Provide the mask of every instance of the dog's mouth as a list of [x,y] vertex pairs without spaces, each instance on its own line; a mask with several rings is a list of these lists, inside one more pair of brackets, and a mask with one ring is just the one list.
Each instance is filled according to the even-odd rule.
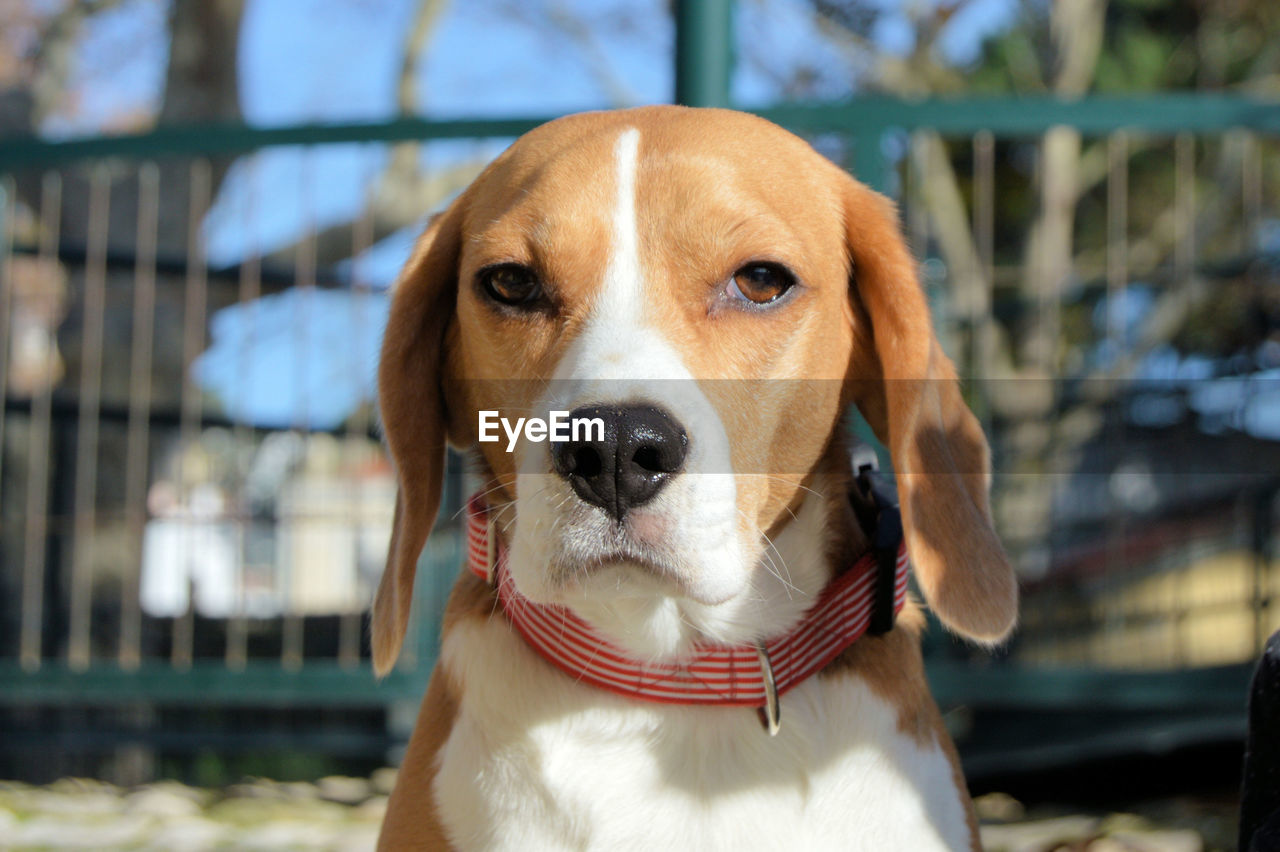
[[565,593],[588,592],[597,595],[651,595],[658,592],[692,598],[708,605],[719,602],[708,598],[691,579],[696,573],[672,547],[668,534],[674,523],[658,513],[638,513],[620,523],[609,520],[602,523],[594,517],[574,534],[566,535],[560,542],[560,551],[550,566],[551,582]]
[[[516,537],[520,558],[513,561],[518,589],[535,602],[573,605],[587,599],[602,602],[627,598],[682,599],[709,606],[721,603],[738,590],[733,582],[725,582],[726,571],[709,567],[706,548],[694,544],[710,545],[713,552],[732,550],[721,539],[733,533],[706,518],[686,518],[674,507],[656,505],[635,509],[619,520],[575,497],[565,495],[560,498],[535,501],[519,519]],[[546,515],[537,514],[545,507]]]
[[626,552],[608,553],[586,562],[564,559],[558,560],[553,569],[558,576],[554,580],[564,593],[572,594],[576,591],[594,590],[597,586],[612,587],[620,597],[632,594],[648,594],[654,585],[670,587],[682,592],[687,584],[682,581],[680,572],[656,559],[636,556]]

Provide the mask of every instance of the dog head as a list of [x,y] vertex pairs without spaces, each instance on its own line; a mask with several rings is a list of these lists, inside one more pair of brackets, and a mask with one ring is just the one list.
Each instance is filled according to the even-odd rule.
[[[528,133],[507,150],[426,230],[396,285],[379,368],[379,405],[400,484],[390,554],[374,607],[374,662],[380,672],[393,665],[406,629],[416,563],[438,510],[446,444],[477,449],[510,558],[508,580],[532,601],[566,604],[634,653],[656,657],[679,653],[695,640],[751,641],[781,630],[802,613],[830,574],[825,557],[811,570],[776,565],[774,543],[802,526],[821,535],[829,508],[813,492],[845,487],[844,412],[854,403],[893,455],[907,544],[922,591],[944,625],[971,639],[995,643],[1012,628],[1017,584],[988,518],[988,446],[959,392],[954,369],[940,348],[891,202],[850,178],[799,138],[762,119],[731,111],[651,107],[562,118]],[[563,411],[584,427],[565,441],[481,441],[480,411],[514,420]]]

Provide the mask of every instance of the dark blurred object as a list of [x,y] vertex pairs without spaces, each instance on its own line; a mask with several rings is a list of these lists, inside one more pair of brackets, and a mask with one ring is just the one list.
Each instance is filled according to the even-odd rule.
[[1269,852],[1280,849],[1280,630],[1270,636],[1253,677],[1249,702],[1249,728],[1243,772],[1239,848],[1251,852]]

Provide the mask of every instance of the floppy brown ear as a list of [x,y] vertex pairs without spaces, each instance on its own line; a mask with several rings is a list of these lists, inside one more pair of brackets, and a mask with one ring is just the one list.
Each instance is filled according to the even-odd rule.
[[988,504],[989,450],[979,424],[961,397],[954,367],[935,338],[926,300],[917,279],[915,264],[901,236],[896,210],[889,200],[846,177],[845,214],[856,321],[869,321],[870,328],[858,329],[847,382],[853,400],[892,455],[900,498],[905,536],[913,568],[926,601],[946,627],[976,641],[994,644],[1007,636],[1016,621],[1018,592],[1014,573],[993,528]]
[[398,488],[388,558],[374,601],[372,620],[373,663],[377,675],[388,673],[398,657],[408,625],[416,566],[439,509],[447,443],[447,412],[442,387],[444,334],[455,311],[461,208],[458,203],[432,223],[420,239],[394,287],[378,370],[378,395],[384,434],[397,472]]

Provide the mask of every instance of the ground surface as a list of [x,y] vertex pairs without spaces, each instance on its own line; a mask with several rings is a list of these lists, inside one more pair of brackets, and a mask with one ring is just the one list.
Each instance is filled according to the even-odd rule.
[[[365,850],[373,848],[395,770],[381,770],[368,779],[332,777],[313,783],[281,783],[258,778],[214,791],[165,782],[134,788],[122,788],[94,780],[66,779],[44,787],[0,782],[0,850],[66,849],[121,850]],[[978,805],[984,821],[983,838],[989,852],[1194,852],[1231,849],[1234,842],[1234,804],[1228,801],[1166,800],[1137,807],[1131,813],[1081,814],[1058,808],[1027,809],[1009,797],[996,794],[979,798]]]

